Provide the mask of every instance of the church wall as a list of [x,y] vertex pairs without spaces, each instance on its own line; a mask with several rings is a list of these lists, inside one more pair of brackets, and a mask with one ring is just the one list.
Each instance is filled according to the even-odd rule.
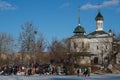
[[72,47],[69,49],[73,52],[81,52],[88,51],[89,47],[89,39],[87,38],[74,38],[76,39],[71,39],[71,45],[70,46]]
[[104,59],[107,55],[108,58],[111,54],[112,52],[112,38],[111,37],[108,37],[104,38],[77,38],[71,39],[71,45],[69,46],[71,46],[70,50],[72,51],[70,52],[91,52],[91,53],[96,55],[91,58],[93,59],[95,59],[93,58],[98,57],[98,60],[99,64],[103,62],[101,61],[104,61]]
[[[112,52],[112,38],[107,38],[109,37],[105,38],[92,38],[89,40],[90,46],[90,52],[96,55],[95,57],[98,57],[98,62],[101,63],[102,63],[102,60],[103,62],[105,57],[109,57]],[[93,58],[94,60],[94,57]]]

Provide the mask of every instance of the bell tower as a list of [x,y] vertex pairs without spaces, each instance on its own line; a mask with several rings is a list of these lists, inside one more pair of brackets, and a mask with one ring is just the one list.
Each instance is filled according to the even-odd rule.
[[104,19],[100,12],[100,10],[98,10],[98,13],[96,17],[95,16],[96,24],[96,31],[103,31],[103,21]]

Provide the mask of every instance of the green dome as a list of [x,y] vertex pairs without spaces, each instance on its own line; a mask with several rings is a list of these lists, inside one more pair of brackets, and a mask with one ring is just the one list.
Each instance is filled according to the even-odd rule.
[[100,10],[95,18],[96,22],[98,20],[103,20],[103,16],[101,15]]
[[85,31],[83,27],[79,25],[75,28],[75,29],[73,33],[84,33]]

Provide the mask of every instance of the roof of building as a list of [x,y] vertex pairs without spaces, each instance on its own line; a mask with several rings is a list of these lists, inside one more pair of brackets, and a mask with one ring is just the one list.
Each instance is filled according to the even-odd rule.
[[103,16],[101,14],[99,10],[98,13],[96,17],[95,16],[95,20],[103,20]]
[[103,31],[95,31],[89,34],[90,35],[101,34],[109,34],[107,32]]
[[83,27],[79,25],[75,28],[73,33],[84,33],[85,31]]
[[85,35],[85,31],[83,27],[79,24],[78,25],[74,30],[74,31],[72,32],[76,34],[71,37],[72,38],[86,38],[88,36]]
[[90,35],[94,35],[99,34],[97,35],[109,34],[107,32],[103,31],[95,31],[87,35],[89,36]]
[[70,38],[87,38],[87,36],[82,34],[75,34],[75,35]]

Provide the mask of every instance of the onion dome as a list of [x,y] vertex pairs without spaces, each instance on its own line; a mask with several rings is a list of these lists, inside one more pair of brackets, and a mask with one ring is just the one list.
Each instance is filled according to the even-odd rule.
[[112,31],[113,30],[109,29],[109,33],[112,33]]
[[96,22],[98,20],[103,20],[104,19],[100,12],[100,10],[95,18]]
[[85,32],[86,33],[84,29],[80,24],[80,8],[78,8],[78,14],[79,12],[78,17],[78,26],[74,29],[73,33],[76,34],[71,38],[79,38],[77,37],[82,38],[86,37],[86,36]]
[[79,25],[75,28],[73,33],[84,33],[85,31],[83,27]]

